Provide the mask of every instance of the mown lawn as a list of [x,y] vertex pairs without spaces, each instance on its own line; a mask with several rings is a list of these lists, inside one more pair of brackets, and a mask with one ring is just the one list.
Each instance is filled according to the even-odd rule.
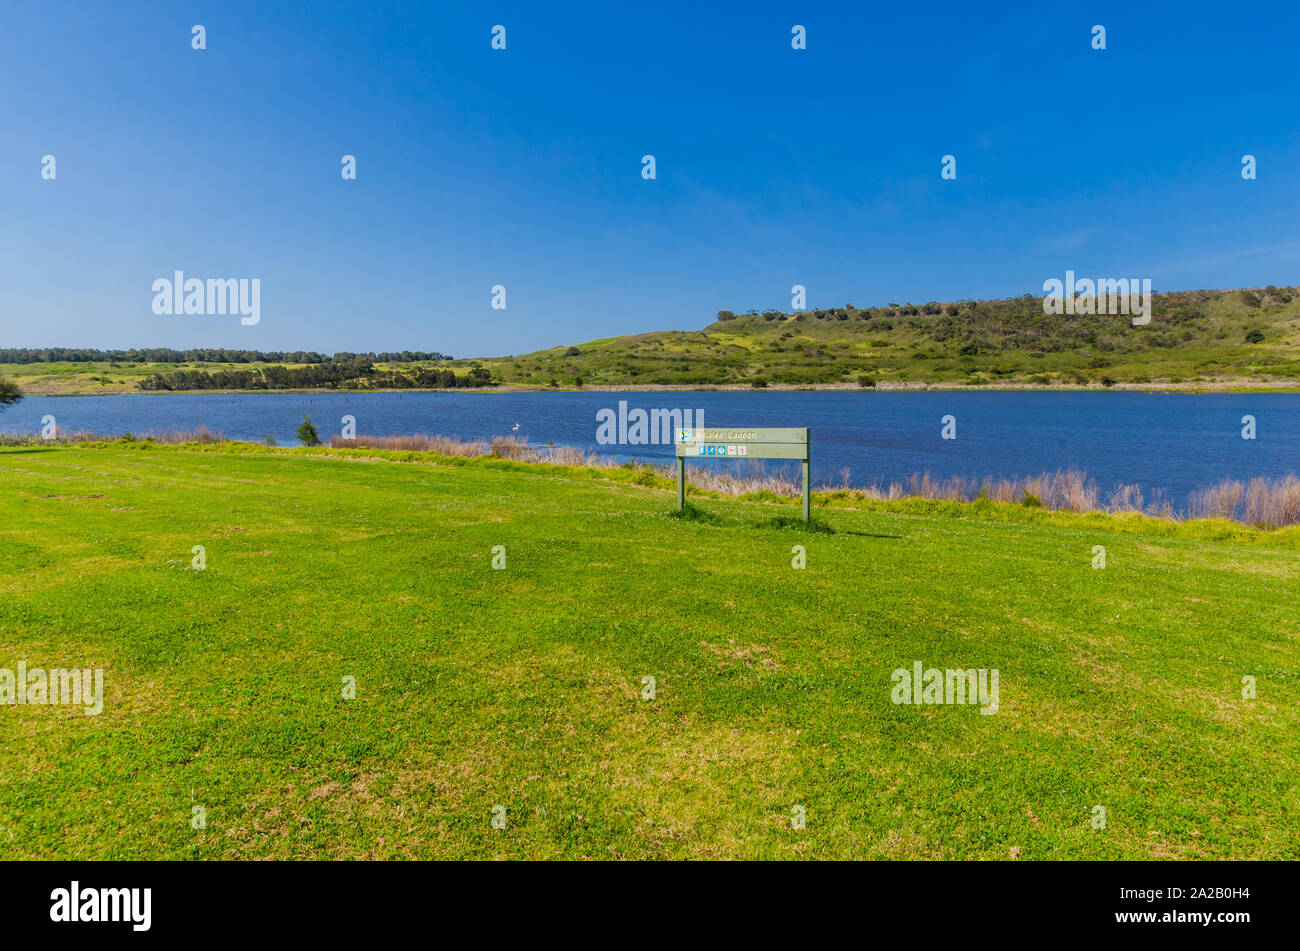
[[[70,707],[0,706],[0,854],[7,858],[1259,858],[1300,857],[1300,551],[1295,534],[1218,540],[1038,513],[1035,521],[918,514],[916,507],[819,511],[830,533],[772,526],[794,507],[704,499],[705,519],[675,520],[669,492],[521,465],[403,463],[260,449],[134,448],[121,445],[0,450],[0,667],[105,667],[105,712],[92,717]],[[985,716],[974,706],[895,706],[890,673],[920,660],[928,667],[998,668],[1000,712]],[[192,546],[206,547],[207,570],[191,570]],[[807,569],[792,569],[792,545],[807,547]],[[1106,546],[1107,568],[1093,569],[1093,545]],[[1257,698],[1242,699],[1245,675],[1256,677]],[[1106,807],[1106,829],[1093,829],[1093,806]],[[206,810],[206,829],[191,827],[194,804]],[[343,677],[356,677],[356,699],[343,699]],[[656,698],[641,698],[644,676],[656,678]],[[805,807],[806,829],[792,828],[793,807]],[[491,567],[496,545],[506,547],[506,568]],[[505,807],[506,828],[491,827],[496,805]]]

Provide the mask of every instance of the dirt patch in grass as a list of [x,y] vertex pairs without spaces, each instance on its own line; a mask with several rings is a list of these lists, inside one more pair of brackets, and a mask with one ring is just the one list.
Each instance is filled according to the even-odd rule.
[[778,671],[784,668],[768,655],[772,649],[752,642],[747,645],[739,643],[733,639],[728,639],[726,645],[716,645],[702,640],[699,644],[721,659],[718,667],[730,667],[738,663],[748,668],[760,667],[767,670]]

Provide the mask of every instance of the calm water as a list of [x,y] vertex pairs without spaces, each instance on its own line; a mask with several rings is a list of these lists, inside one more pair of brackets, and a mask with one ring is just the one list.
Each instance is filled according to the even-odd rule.
[[[303,412],[310,414],[324,438],[339,431],[342,415],[356,416],[358,433],[376,435],[430,433],[470,439],[515,434],[536,444],[557,443],[633,458],[668,460],[672,446],[603,446],[596,444],[596,411],[627,399],[628,407],[702,410],[707,426],[809,426],[812,430],[814,482],[839,482],[846,467],[855,485],[885,482],[927,470],[936,476],[1012,477],[1073,466],[1087,472],[1105,493],[1120,483],[1137,482],[1148,495],[1156,488],[1180,506],[1191,489],[1229,477],[1278,476],[1300,471],[1300,394],[1151,394],[1128,392],[628,392],[620,393],[496,393],[164,395],[84,397],[29,397],[0,416],[0,432],[39,432],[43,415],[54,414],[62,430],[114,434],[205,426],[230,438],[291,444]],[[1248,413],[1257,419],[1257,439],[1241,439],[1242,417]],[[956,416],[957,439],[940,439],[941,417]]]

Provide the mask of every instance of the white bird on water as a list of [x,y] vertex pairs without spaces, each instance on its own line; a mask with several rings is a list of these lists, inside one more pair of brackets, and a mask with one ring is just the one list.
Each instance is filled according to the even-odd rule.
[[519,431],[521,427],[519,423],[517,422],[516,421],[512,428],[512,431]]

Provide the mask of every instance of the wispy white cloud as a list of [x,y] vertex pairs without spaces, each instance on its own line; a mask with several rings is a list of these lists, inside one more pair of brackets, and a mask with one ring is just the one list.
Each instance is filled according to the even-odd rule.
[[1300,241],[1285,242],[1239,249],[1225,252],[1209,257],[1193,260],[1182,259],[1174,263],[1169,263],[1143,268],[1144,273],[1152,275],[1173,273],[1189,269],[1215,267],[1246,258],[1267,256],[1290,257],[1300,256]]

